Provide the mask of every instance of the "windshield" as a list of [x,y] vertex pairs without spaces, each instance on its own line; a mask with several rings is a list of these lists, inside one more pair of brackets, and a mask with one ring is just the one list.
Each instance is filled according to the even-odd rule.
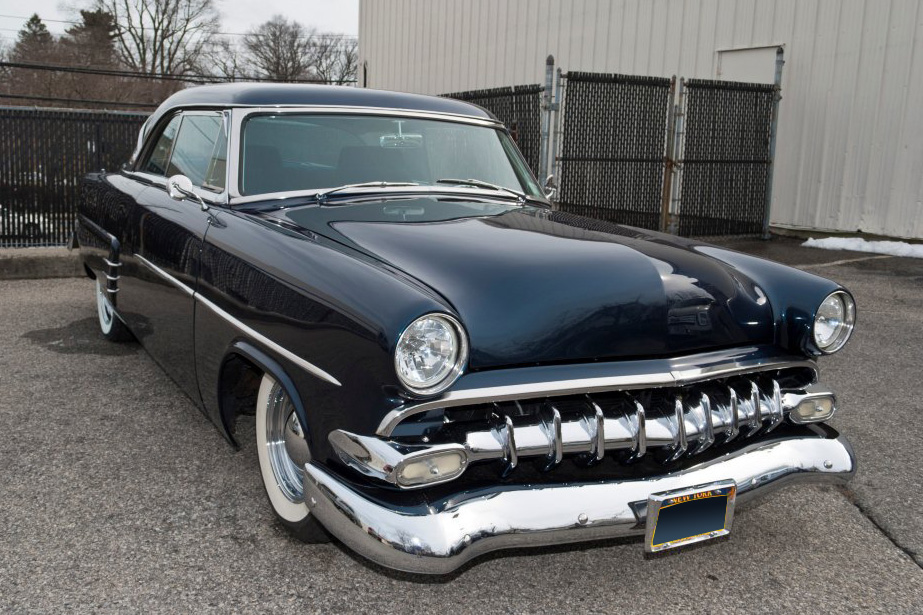
[[459,186],[437,182],[444,179],[470,179],[538,197],[543,195],[507,133],[490,127],[427,119],[348,115],[281,114],[253,116],[244,123],[242,138],[239,189],[242,195],[321,189],[368,182],[408,182],[422,185]]

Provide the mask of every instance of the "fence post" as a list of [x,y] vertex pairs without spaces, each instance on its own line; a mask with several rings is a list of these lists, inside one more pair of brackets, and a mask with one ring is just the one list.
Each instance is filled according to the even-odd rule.
[[771,113],[768,156],[766,196],[762,229],[762,239],[769,239],[770,212],[772,199],[772,190],[778,119],[782,73],[784,62],[783,49],[781,46],[777,48]]
[[562,70],[558,68],[556,74],[554,97],[554,101],[552,108],[554,115],[552,138],[552,145],[550,153],[550,174],[555,177],[556,197],[560,195],[561,182],[560,167],[560,162],[558,159],[558,152],[562,145],[563,137],[560,126],[562,110],[561,104],[562,92]]
[[671,79],[669,94],[670,102],[668,106],[667,127],[666,144],[664,158],[664,171],[662,194],[660,231],[665,233],[669,227],[670,219],[670,198],[676,153],[674,147],[676,133],[674,119],[677,112],[675,98],[676,78],[675,74]]
[[679,234],[679,222],[682,181],[685,131],[684,127],[685,78],[680,78],[679,83],[677,101],[674,111],[673,136],[674,140],[673,177],[671,177],[671,201],[668,213],[668,223],[666,231],[672,234]]
[[537,169],[539,181],[543,183],[548,174],[548,161],[552,106],[551,101],[554,72],[554,59],[553,55],[549,55],[546,60],[545,78],[544,82],[541,107],[542,111],[539,168]]

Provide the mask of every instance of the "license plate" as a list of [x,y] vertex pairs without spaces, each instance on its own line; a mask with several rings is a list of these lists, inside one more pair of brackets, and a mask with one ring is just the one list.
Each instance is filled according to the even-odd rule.
[[652,494],[648,497],[645,549],[649,552],[656,552],[723,536],[730,533],[736,493],[736,484],[732,479],[676,490]]

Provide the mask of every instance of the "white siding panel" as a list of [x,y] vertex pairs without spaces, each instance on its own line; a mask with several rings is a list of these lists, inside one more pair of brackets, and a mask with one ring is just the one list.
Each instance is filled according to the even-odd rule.
[[360,0],[360,66],[367,61],[369,86],[434,94],[542,81],[546,56],[552,53],[561,69],[666,76],[716,78],[718,50],[784,44],[785,60],[771,221],[779,226],[873,233],[923,239],[923,1],[911,0]]

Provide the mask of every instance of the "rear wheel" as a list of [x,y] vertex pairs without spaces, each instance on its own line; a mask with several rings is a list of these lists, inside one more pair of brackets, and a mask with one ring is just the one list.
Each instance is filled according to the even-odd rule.
[[264,375],[258,392],[256,414],[256,437],[260,471],[268,498],[277,517],[297,538],[307,543],[329,542],[330,537],[309,510],[305,502],[303,485],[304,475],[304,465],[310,461],[311,456],[304,430],[294,410],[294,405],[283,387],[272,377]]
[[118,342],[128,341],[133,338],[125,325],[118,317],[99,279],[96,279],[96,293],[97,311],[100,330],[104,337],[109,341]]

